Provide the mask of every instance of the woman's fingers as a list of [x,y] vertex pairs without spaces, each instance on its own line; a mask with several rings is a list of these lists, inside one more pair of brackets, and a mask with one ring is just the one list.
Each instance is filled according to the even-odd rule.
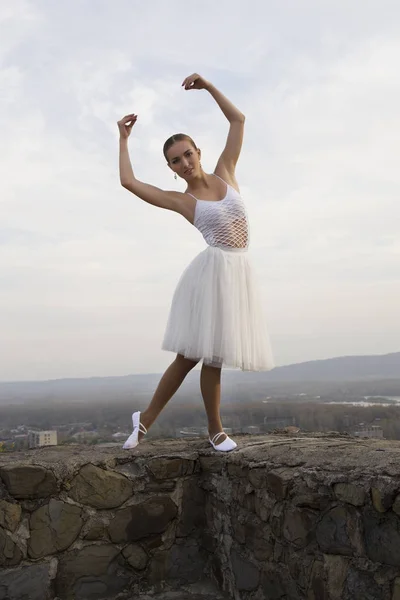
[[133,114],[129,115],[127,115],[124,117],[119,121],[118,122],[119,125],[125,125],[130,122],[132,121],[132,125],[137,119],[137,115]]
[[194,73],[190,76],[186,77],[183,83],[182,82],[182,86],[184,86],[186,90],[191,89],[195,87],[195,82],[201,77],[196,73]]

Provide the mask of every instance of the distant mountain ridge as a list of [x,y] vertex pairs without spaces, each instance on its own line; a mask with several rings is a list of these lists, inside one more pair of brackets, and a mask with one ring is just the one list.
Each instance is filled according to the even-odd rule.
[[273,370],[270,374],[270,379],[276,381],[339,381],[377,379],[395,379],[400,378],[400,352],[383,355],[347,356],[328,359],[311,361],[284,366]]
[[[316,360],[279,367],[269,372],[243,372],[235,370],[227,370],[223,372],[224,381],[231,387],[237,384],[275,384],[310,382],[349,382],[391,379],[400,379],[400,352],[385,355],[347,356],[321,360]],[[22,402],[39,399],[43,400],[60,398],[78,401],[85,399],[94,399],[99,396],[106,396],[112,399],[114,396],[130,398],[134,392],[136,396],[148,396],[155,388],[160,378],[160,373],[108,377],[74,378],[43,381],[9,382],[0,383],[0,402]],[[186,390],[198,389],[198,374],[192,371],[185,382]]]

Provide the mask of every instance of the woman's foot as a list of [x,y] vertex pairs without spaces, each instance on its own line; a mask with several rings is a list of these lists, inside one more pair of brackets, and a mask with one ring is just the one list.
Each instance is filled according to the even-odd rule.
[[234,450],[238,445],[222,431],[223,432],[219,432],[212,437],[210,436],[209,440],[214,449],[218,451],[224,452],[228,452]]
[[132,449],[136,447],[139,443],[140,439],[147,433],[147,429],[140,421],[140,410],[132,414],[133,431],[124,444],[122,449]]

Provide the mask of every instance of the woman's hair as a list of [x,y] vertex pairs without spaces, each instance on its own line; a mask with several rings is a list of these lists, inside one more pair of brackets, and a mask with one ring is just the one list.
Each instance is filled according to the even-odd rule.
[[187,135],[182,133],[177,133],[179,134],[175,134],[169,138],[167,140],[165,143],[163,149],[163,153],[165,158],[169,163],[167,155],[168,151],[171,147],[172,147],[174,143],[181,141],[187,141],[192,145],[195,150],[197,150],[197,147],[195,143],[191,137]]

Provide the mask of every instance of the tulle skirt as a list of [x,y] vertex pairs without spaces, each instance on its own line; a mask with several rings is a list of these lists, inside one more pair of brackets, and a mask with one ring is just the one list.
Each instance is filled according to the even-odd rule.
[[204,360],[205,364],[235,368],[252,371],[266,371],[272,369],[274,365],[260,294],[247,251],[240,249],[225,249],[209,246],[189,264],[182,274],[174,294],[163,342],[162,349],[175,352],[194,360]]

